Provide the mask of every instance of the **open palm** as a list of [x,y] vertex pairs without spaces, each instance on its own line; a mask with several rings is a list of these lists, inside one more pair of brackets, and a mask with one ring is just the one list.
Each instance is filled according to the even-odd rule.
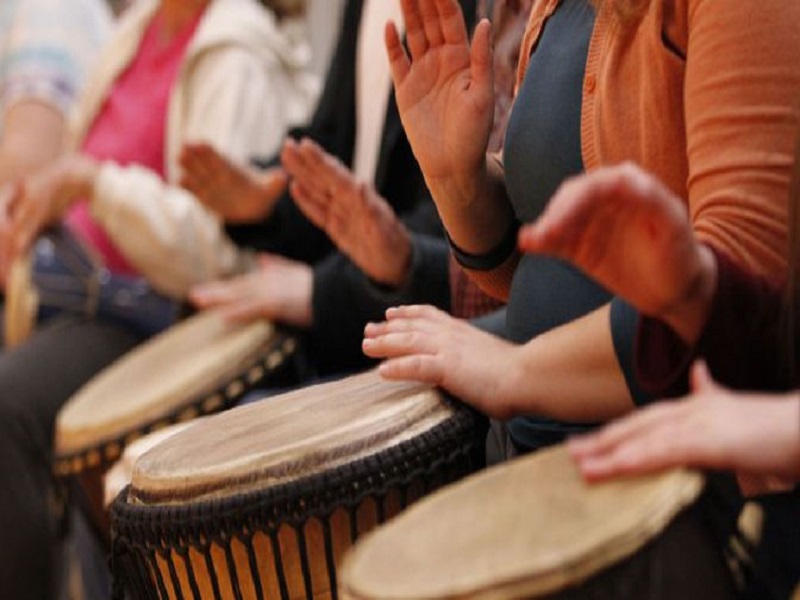
[[471,48],[460,5],[454,0],[404,0],[402,4],[409,54],[403,47],[396,29],[391,23],[386,29],[386,43],[401,119],[415,155],[427,179],[443,179],[471,174],[483,163],[493,120],[493,75],[491,55],[491,31],[489,23],[484,21],[478,26]]
[[567,181],[555,195],[541,219],[521,231],[520,244],[523,251],[550,254],[571,262],[616,294],[630,302],[643,313],[657,317],[662,317],[679,307],[708,274],[710,254],[695,238],[683,203],[657,180],[634,165],[626,164],[602,169]]

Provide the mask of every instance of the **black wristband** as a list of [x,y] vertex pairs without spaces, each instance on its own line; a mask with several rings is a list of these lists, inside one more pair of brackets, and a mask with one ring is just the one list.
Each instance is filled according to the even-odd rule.
[[456,262],[461,266],[466,269],[477,271],[489,271],[498,267],[506,261],[513,253],[517,246],[517,240],[520,222],[514,219],[509,229],[498,244],[493,248],[487,252],[482,254],[472,254],[465,251],[460,248],[455,244],[447,231],[445,233]]

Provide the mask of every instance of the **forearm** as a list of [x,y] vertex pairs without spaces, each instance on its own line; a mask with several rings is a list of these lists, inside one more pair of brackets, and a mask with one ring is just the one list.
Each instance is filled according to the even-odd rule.
[[33,173],[57,158],[63,150],[65,133],[65,119],[59,111],[43,102],[32,100],[18,102],[6,111],[3,123],[3,133],[0,139],[0,186]]
[[524,345],[513,350],[509,362],[509,368],[499,393],[501,401],[507,408],[511,416],[535,414],[567,422],[604,422],[631,411],[634,406],[614,349],[610,325],[610,307],[606,305],[583,317],[542,334]]
[[485,254],[496,248],[508,233],[514,222],[515,218],[505,187],[502,167],[495,157],[487,155],[485,165],[477,171],[443,179],[426,178],[426,182],[436,203],[441,219],[453,243],[462,251],[475,255]]

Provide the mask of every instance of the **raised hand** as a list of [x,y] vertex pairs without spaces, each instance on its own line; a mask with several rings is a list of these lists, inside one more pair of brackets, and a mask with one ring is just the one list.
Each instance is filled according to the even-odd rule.
[[493,89],[493,67],[491,53],[491,27],[486,19],[477,26],[471,48],[461,9],[456,0],[402,0],[401,4],[406,26],[406,37],[410,56],[406,53],[394,23],[387,26],[385,36],[397,101],[403,124],[415,155],[429,183],[442,179],[472,179],[483,168],[494,112]]
[[259,318],[264,318],[298,327],[309,327],[312,321],[312,299],[313,273],[308,265],[278,256],[264,254],[259,256],[259,268],[253,272],[228,280],[198,285],[190,291],[190,301],[199,308],[220,310],[224,318],[234,322],[249,322]]
[[375,190],[371,185],[357,181],[352,173],[334,157],[328,154],[310,139],[299,143],[289,140],[284,145],[282,160],[285,169],[292,179],[290,192],[296,203],[309,220],[326,233],[342,252],[348,256],[364,273],[377,282],[399,288],[407,279],[411,256],[411,244],[408,232],[391,207]]
[[612,292],[624,298],[645,314],[663,319],[690,343],[696,340],[703,326],[716,283],[716,262],[712,252],[695,239],[684,204],[656,179],[632,164],[601,169],[569,180],[560,187],[539,220],[521,230],[519,240],[522,251],[553,255],[573,263]]
[[405,379],[426,382],[439,386],[488,415],[503,419],[511,416],[511,408],[504,400],[510,396],[501,389],[510,382],[508,376],[520,348],[482,331],[431,306],[407,306],[388,310],[385,322],[367,325],[363,345],[364,353],[370,357],[388,359],[379,366],[380,375],[388,379]]
[[597,433],[570,441],[570,450],[584,476],[590,480],[601,480],[613,477],[646,473],[679,466],[730,470],[754,476],[772,476],[795,480],[800,479],[800,399],[796,393],[786,397],[734,393],[713,382],[704,364],[697,364],[693,371],[693,395],[680,401],[660,402],[612,424]]
[[260,220],[270,215],[287,184],[287,177],[281,168],[272,168],[262,171],[249,167],[236,165],[218,152],[209,143],[186,144],[181,152],[180,163],[183,170],[180,185],[195,196],[206,206],[230,223],[246,223]]

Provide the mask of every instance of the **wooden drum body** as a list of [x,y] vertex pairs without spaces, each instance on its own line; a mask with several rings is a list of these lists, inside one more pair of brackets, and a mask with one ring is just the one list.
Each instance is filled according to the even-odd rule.
[[340,594],[349,600],[408,600],[464,598],[499,599],[523,598],[623,600],[706,600],[736,597],[730,573],[722,557],[721,544],[695,508],[704,485],[702,475],[685,471],[589,486],[583,482],[565,448],[559,447],[497,467],[452,486],[424,500],[359,542],[343,561]]
[[227,325],[216,312],[199,313],[138,347],[100,373],[72,397],[57,416],[55,472],[60,477],[79,475],[88,494],[92,512],[102,514],[102,475],[132,441],[168,425],[229,408],[245,393],[277,371],[294,351],[296,340],[277,331],[268,322],[257,322],[244,326]]
[[336,598],[337,592],[336,565],[355,539],[424,494],[467,473],[473,467],[473,415],[443,399],[434,389],[417,384],[383,382],[375,372],[369,373],[267,399],[199,422],[148,452],[137,462],[131,486],[117,498],[112,508],[113,558],[117,590],[124,588],[136,598]]

